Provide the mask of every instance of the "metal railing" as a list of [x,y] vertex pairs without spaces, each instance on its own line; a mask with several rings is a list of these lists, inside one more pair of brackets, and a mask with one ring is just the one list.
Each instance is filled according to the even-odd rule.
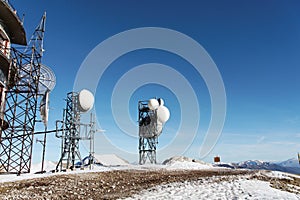
[[15,14],[19,19],[21,22],[21,19],[19,15],[17,13],[16,9],[10,4],[9,0],[0,0],[0,1],[4,2],[9,9],[13,12],[15,13]]
[[9,0],[0,0],[3,2],[13,11],[17,11],[16,10],[10,3]]

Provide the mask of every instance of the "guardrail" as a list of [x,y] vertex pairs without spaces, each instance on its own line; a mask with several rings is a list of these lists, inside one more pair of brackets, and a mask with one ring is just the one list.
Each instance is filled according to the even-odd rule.
[[19,15],[17,13],[16,9],[10,4],[9,0],[0,0],[0,1],[4,2],[11,11],[14,12],[19,19],[20,20],[21,19]]

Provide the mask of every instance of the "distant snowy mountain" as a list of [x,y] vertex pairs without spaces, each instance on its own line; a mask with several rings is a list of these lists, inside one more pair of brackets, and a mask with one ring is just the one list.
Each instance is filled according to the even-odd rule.
[[237,163],[225,164],[224,163],[222,164],[216,165],[219,166],[233,168],[237,168],[254,169],[261,170],[259,169],[265,170],[278,171],[292,173],[296,174],[300,174],[300,166],[298,160],[299,159],[294,158],[281,162],[268,162],[257,160],[250,160]]
[[288,170],[286,167],[283,167],[277,164],[271,162],[267,162],[255,160],[249,160],[242,162],[233,164],[236,168],[240,168],[255,169],[262,169],[266,170],[279,171],[295,173],[295,171]]
[[292,158],[285,161],[276,163],[279,165],[283,167],[289,167],[300,168],[299,162],[297,158]]

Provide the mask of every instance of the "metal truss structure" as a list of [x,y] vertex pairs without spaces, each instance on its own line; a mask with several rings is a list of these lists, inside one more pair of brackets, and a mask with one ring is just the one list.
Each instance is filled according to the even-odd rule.
[[139,126],[139,164],[145,164],[148,159],[151,163],[156,164],[156,147],[158,143],[157,128],[157,114],[155,110],[150,110],[148,106],[148,101],[139,101],[138,106],[138,114],[139,120],[138,118]]
[[62,121],[57,121],[62,123],[62,129],[63,131],[61,136],[56,136],[62,138],[62,152],[61,157],[57,165],[56,169],[57,171],[60,165],[60,170],[62,170],[63,166],[62,166],[64,161],[66,164],[66,168],[69,169],[73,169],[75,165],[75,161],[77,160],[81,161],[82,160],[80,154],[79,148],[80,132],[80,112],[78,109],[78,100],[77,95],[79,94],[72,92],[71,92],[67,94],[66,104],[66,108],[64,111],[64,120]]
[[147,159],[151,162],[150,163],[156,164],[156,146],[158,143],[157,137],[148,138],[140,137],[139,140],[139,164],[141,164],[141,165],[146,163]]
[[[79,144],[80,140],[90,140],[90,156],[94,157],[93,156],[94,148],[94,143],[95,123],[93,115],[91,115],[91,119],[90,123],[86,124],[81,123],[80,119],[81,115],[78,105],[79,105],[78,93],[74,92],[67,93],[66,105],[63,116],[63,121],[56,121],[56,137],[60,138],[62,139],[61,148],[61,156],[59,161],[56,167],[56,171],[62,171],[68,169],[72,170],[76,167],[82,167],[83,163],[82,164],[82,159],[80,153]],[[76,162],[79,162],[80,164],[76,166]],[[80,131],[83,130],[83,132]],[[58,133],[61,132],[61,134]]]
[[3,173],[14,173],[18,174],[30,172],[32,153],[33,140],[37,115],[38,99],[41,95],[38,90],[40,78],[41,59],[43,54],[43,41],[45,30],[46,13],[44,14],[40,23],[33,34],[31,39],[27,46],[23,49],[11,48],[11,63],[9,71],[9,85],[7,86],[6,97],[6,103],[4,113],[4,118],[7,123],[8,121],[8,128],[1,131],[0,152],[0,168]]

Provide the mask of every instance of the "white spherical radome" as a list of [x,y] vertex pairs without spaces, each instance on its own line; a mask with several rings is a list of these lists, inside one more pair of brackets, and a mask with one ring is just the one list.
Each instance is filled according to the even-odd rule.
[[90,110],[93,107],[94,103],[94,95],[89,91],[85,89],[84,89],[80,91],[78,95],[79,106],[79,110],[82,112],[86,112]]
[[156,110],[159,106],[159,102],[155,99],[150,99],[148,102],[148,106],[150,109],[151,110]]
[[158,121],[157,120],[157,125],[156,130],[157,136],[160,136],[162,132],[163,126],[162,122]]
[[159,106],[157,110],[157,120],[161,122],[161,123],[165,123],[170,117],[170,113],[168,108],[164,106]]

